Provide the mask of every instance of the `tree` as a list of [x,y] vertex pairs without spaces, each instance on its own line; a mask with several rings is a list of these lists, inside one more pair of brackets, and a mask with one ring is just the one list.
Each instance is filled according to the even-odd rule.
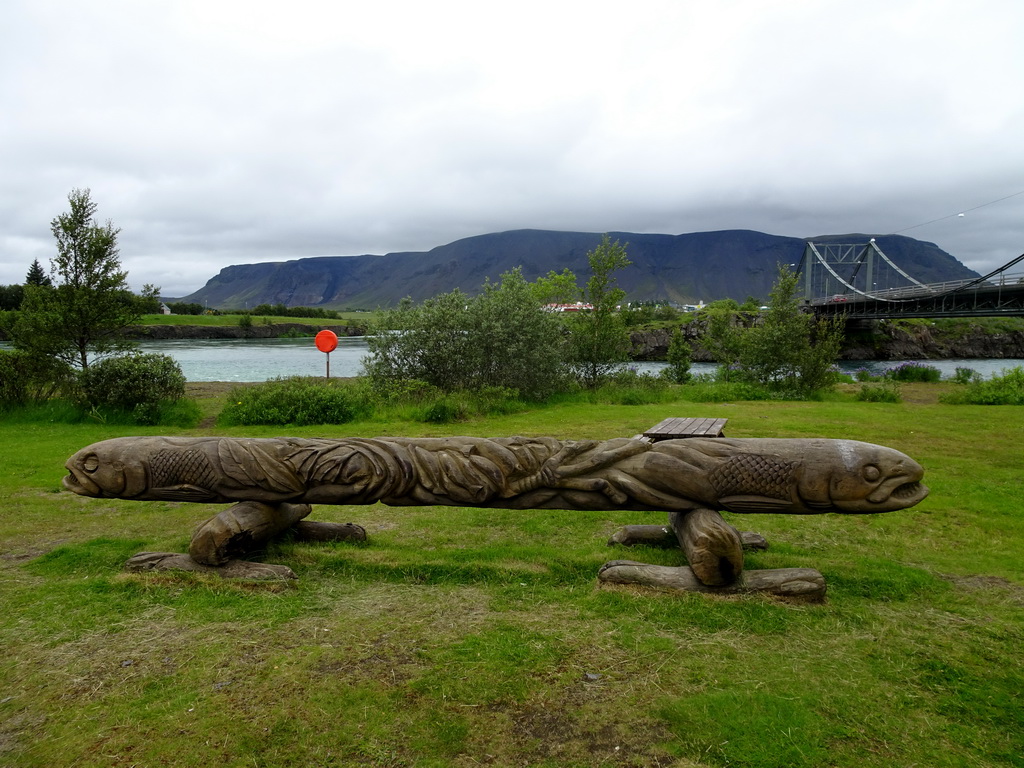
[[12,326],[12,339],[16,347],[37,353],[55,356],[83,370],[88,368],[91,355],[101,357],[132,347],[123,337],[124,328],[139,321],[144,301],[153,299],[159,290],[148,285],[141,300],[130,292],[118,257],[117,238],[119,231],[109,221],[101,226],[93,220],[97,205],[91,200],[89,189],[75,189],[69,195],[70,210],[52,220],[51,228],[57,244],[57,254],[51,261],[52,287],[40,284],[26,286],[20,315]]
[[681,330],[677,327],[672,334],[667,353],[667,359],[668,365],[666,369],[668,378],[676,383],[681,384],[688,382],[691,378],[692,350]]
[[52,280],[45,272],[37,259],[34,259],[26,276],[25,284],[30,285],[47,287],[52,286]]
[[458,290],[429,299],[417,306],[407,299],[397,308],[381,314],[367,336],[369,355],[364,361],[364,368],[373,385],[379,389],[395,389],[398,382],[420,380],[446,391],[471,390],[487,387],[510,388],[529,398],[543,398],[561,388],[564,376],[564,330],[557,317],[542,310],[518,268],[502,275],[499,285],[486,281],[479,296],[471,297]]
[[23,300],[24,292],[24,287],[21,285],[13,284],[11,285],[0,285],[0,311],[11,311],[19,309]]
[[816,320],[812,314],[804,313],[800,307],[798,276],[784,265],[779,265],[777,280],[771,292],[767,309],[753,325],[745,327],[722,312],[710,313],[706,333],[702,343],[720,364],[738,366],[741,376],[777,392],[805,398],[814,392],[833,386],[836,379],[832,368],[841,348],[843,326],[841,319]]
[[547,276],[541,277],[531,284],[531,290],[537,302],[542,306],[554,304],[572,304],[579,300],[580,292],[575,274],[565,267],[560,274],[550,270]]
[[591,276],[582,292],[582,300],[593,309],[576,313],[570,320],[572,365],[580,381],[587,387],[595,387],[603,376],[627,361],[631,346],[628,332],[618,309],[627,294],[617,286],[612,273],[631,265],[625,247],[617,241],[612,242],[607,234],[602,237],[601,244],[587,255]]

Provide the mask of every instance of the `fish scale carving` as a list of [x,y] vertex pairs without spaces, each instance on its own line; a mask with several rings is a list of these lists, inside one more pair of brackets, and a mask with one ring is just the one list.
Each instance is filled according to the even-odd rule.
[[206,456],[200,451],[187,449],[178,451],[157,451],[150,462],[151,480],[153,487],[168,487],[183,484],[196,485],[202,487],[212,487],[216,480],[216,476]]
[[755,454],[743,454],[728,459],[713,470],[710,475],[711,482],[721,497],[737,495],[755,494],[773,498],[784,499],[789,498],[791,485],[794,481],[795,463],[775,459],[767,456]]

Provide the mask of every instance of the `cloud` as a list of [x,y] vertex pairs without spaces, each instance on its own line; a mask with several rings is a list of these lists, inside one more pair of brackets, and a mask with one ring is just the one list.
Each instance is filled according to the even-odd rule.
[[796,0],[693,3],[524,2],[511,7],[466,2],[343,4],[323,2],[90,2],[12,0],[0,36],[0,164],[0,283],[21,282],[33,257],[45,263],[53,251],[48,222],[63,210],[71,188],[91,187],[101,217],[121,227],[121,258],[133,286],[158,283],[167,295],[186,295],[230,263],[426,249],[466,236],[517,228],[678,233],[724,228],[755,229],[782,235],[898,231],[936,243],[980,272],[1006,262],[1024,249],[1024,146],[1018,136],[1024,109],[1024,58],[1015,36],[1024,25],[1024,7],[1013,0],[848,2]]

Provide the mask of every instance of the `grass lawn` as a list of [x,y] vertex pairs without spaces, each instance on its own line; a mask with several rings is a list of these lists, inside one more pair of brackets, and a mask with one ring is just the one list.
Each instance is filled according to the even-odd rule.
[[[936,405],[921,384],[903,404],[856,403],[843,395],[821,403],[675,403],[641,406],[566,405],[448,426],[377,421],[333,427],[170,430],[86,425],[0,422],[0,490],[5,501],[0,518],[0,681],[0,766],[680,766],[1019,766],[1024,764],[1024,621],[1023,408]],[[139,551],[186,551],[191,529],[222,506],[85,499],[59,490],[65,458],[88,443],[125,434],[349,436],[510,435],[605,438],[634,434],[669,415],[727,417],[729,437],[845,437],[890,445],[923,463],[932,495],[914,509],[877,516],[728,516],[734,525],[766,535],[771,549],[747,556],[747,568],[814,567],[823,573],[830,589],[825,605],[796,605],[761,596],[725,598],[598,586],[595,575],[602,562],[623,557],[670,565],[683,563],[678,551],[609,549],[606,538],[621,524],[664,522],[660,514],[318,506],[310,519],[361,523],[371,535],[367,545],[281,543],[262,559],[292,567],[298,583],[235,583],[191,575],[129,575],[120,570],[125,559]]]

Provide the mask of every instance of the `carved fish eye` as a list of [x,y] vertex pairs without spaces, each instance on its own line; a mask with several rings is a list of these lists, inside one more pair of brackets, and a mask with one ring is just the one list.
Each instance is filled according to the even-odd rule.
[[862,473],[865,480],[869,482],[873,482],[877,480],[881,477],[881,471],[877,466],[868,464],[863,468]]
[[90,454],[83,459],[82,466],[85,471],[91,473],[95,472],[99,467],[100,463],[98,457],[94,454]]

